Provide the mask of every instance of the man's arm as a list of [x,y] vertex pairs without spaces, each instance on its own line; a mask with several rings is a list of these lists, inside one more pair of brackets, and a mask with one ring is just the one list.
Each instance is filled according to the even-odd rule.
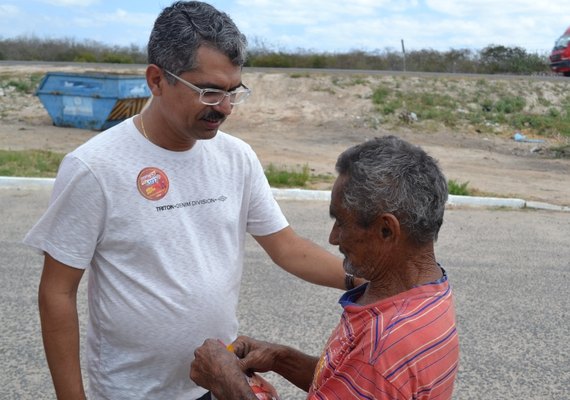
[[77,292],[84,270],[73,268],[59,262],[46,253],[43,270],[39,287],[38,299],[44,347],[53,382],[58,400],[70,399],[77,400],[86,398],[83,386],[81,373],[79,351],[79,326],[76,302]]
[[342,260],[311,241],[296,234],[291,227],[287,227],[271,235],[263,236],[253,236],[275,263],[288,272],[306,281],[324,286],[332,287],[345,290],[345,272],[342,266]]
[[263,372],[272,371],[280,375],[299,388],[308,392],[313,379],[314,373],[319,359],[301,352],[288,346],[256,340],[246,336],[240,336],[232,344],[235,354],[240,358],[241,368],[245,371]]

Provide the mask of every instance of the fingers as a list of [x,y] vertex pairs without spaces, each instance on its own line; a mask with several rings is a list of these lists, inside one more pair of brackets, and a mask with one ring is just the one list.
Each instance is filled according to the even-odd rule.
[[251,352],[255,350],[258,346],[256,345],[258,342],[251,338],[246,336],[239,336],[233,343],[229,345],[233,350],[234,354],[240,358],[245,358]]
[[242,371],[249,375],[252,372],[265,372],[273,370],[276,361],[275,354],[276,345],[266,342],[253,339],[246,336],[239,336],[232,344],[235,353],[239,359],[239,365]]

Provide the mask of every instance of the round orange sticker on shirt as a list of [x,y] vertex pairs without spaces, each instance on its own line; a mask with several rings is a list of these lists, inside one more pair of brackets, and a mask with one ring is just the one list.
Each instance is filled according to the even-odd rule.
[[154,201],[162,199],[167,194],[169,187],[169,181],[167,176],[161,169],[154,167],[146,167],[139,172],[137,179],[137,187],[142,196],[149,200]]

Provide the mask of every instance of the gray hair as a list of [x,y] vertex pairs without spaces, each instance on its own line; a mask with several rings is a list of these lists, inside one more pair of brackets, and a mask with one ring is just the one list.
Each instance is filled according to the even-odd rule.
[[423,244],[437,240],[437,235],[442,224],[445,206],[448,196],[447,182],[436,161],[419,147],[411,144],[395,136],[387,136],[373,139],[347,149],[339,157],[336,164],[336,171],[348,178],[344,187],[343,204],[350,212],[354,212],[358,222],[362,227],[368,227],[381,213],[391,213],[396,216],[404,230],[416,243]]
[[[163,10],[157,18],[150,36],[147,50],[149,64],[154,64],[171,72],[176,75],[198,68],[196,58],[198,48],[203,45],[208,46],[221,52],[227,56],[233,64],[240,67],[244,65],[246,57],[247,40],[227,14],[206,3],[195,1],[178,1]],[[174,77],[167,76],[170,82],[174,82]]]

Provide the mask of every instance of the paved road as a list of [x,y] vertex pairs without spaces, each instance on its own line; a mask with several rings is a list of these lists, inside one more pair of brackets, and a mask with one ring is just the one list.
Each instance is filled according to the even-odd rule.
[[[461,365],[456,388],[455,399],[570,399],[570,316],[570,213],[536,210],[448,209],[436,251],[439,259],[447,270],[455,290],[461,345]],[[41,258],[22,245],[20,240],[47,205],[50,187],[38,188],[0,188],[1,221],[0,246],[0,399],[42,400],[54,398],[40,339],[36,294]],[[287,275],[272,265],[253,240],[249,240],[240,308],[241,332],[261,338],[294,345],[317,355],[340,315],[336,302],[341,292],[307,284]],[[328,203],[321,201],[280,201],[284,211],[297,231],[325,246],[331,224],[328,215]],[[285,399],[303,399],[303,394],[275,376],[269,375]],[[81,288],[82,318],[85,312],[85,286]]]

